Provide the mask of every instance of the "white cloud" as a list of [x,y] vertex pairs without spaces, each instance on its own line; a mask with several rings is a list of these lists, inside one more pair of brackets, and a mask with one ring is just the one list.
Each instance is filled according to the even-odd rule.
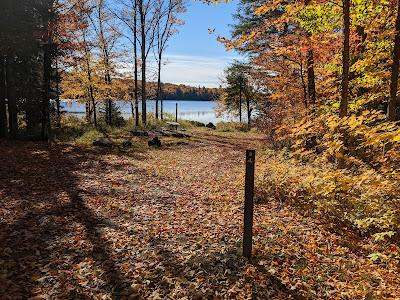
[[[162,73],[161,78],[162,82],[166,83],[183,84],[193,86],[219,87],[221,83],[221,79],[224,70],[229,64],[235,60],[243,60],[243,58],[239,56],[229,56],[215,57],[188,55],[172,54],[168,54],[163,57],[164,64],[162,68]],[[147,65],[147,80],[152,81],[156,81],[157,65],[153,57],[150,57]],[[128,63],[121,67],[120,71],[128,76],[132,76],[133,63]],[[139,80],[140,78],[140,71],[139,73]]]
[[223,74],[223,70],[234,60],[240,58],[235,56],[213,57],[193,56],[187,55],[170,54],[165,56],[164,61],[167,63],[163,66],[162,73],[162,81],[170,83],[183,84],[194,86],[219,87],[220,83],[220,79]]

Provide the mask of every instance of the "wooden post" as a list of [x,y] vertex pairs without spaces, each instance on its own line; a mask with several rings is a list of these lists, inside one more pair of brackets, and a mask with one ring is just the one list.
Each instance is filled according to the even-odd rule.
[[253,214],[254,204],[253,197],[254,199],[254,182],[255,160],[255,150],[246,150],[246,164],[245,187],[245,194],[244,217],[244,222],[243,245],[243,256],[249,259],[251,258],[252,252]]
[[178,121],[178,103],[176,103],[176,124]]

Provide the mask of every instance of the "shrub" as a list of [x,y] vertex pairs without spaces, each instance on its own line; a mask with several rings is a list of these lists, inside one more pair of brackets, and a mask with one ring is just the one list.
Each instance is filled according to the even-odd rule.
[[282,201],[286,200],[296,205],[305,206],[321,216],[326,220],[334,222],[348,228],[352,228],[362,235],[373,235],[376,240],[381,240],[399,234],[400,224],[398,217],[400,210],[400,129],[395,123],[387,122],[379,112],[367,111],[359,115],[352,115],[342,119],[334,115],[325,115],[312,119],[307,117],[291,127],[281,127],[280,131],[282,144],[290,145],[289,153],[282,151],[276,156],[267,155],[261,167],[261,174],[257,182],[258,192],[267,197]]

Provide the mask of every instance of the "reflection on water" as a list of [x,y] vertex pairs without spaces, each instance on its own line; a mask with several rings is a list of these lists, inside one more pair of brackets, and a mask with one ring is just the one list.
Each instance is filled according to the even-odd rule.
[[[176,105],[178,103],[178,118],[187,120],[191,120],[206,123],[211,122],[215,123],[223,121],[237,121],[237,118],[229,116],[217,116],[215,111],[217,104],[213,101],[174,101],[170,100],[168,101],[164,101],[164,113],[175,115]],[[62,106],[64,110],[70,113],[82,116],[85,112],[85,105],[72,100],[71,102],[62,102]],[[123,117],[127,119],[132,117],[131,109],[131,105],[129,102],[121,101],[116,101],[118,107],[122,113]],[[148,112],[155,112],[155,101],[150,100],[146,102]],[[141,112],[141,102],[139,105],[139,109]]]

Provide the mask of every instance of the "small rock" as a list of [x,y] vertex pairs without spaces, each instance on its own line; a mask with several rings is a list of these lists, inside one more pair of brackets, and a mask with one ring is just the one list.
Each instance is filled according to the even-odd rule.
[[171,134],[173,135],[172,136],[176,138],[182,138],[186,137],[186,135],[181,133],[175,132]]
[[215,130],[216,128],[216,126],[211,122],[210,122],[205,126],[208,128]]
[[152,139],[153,140],[148,141],[148,146],[161,147],[161,142],[157,136]]
[[136,136],[141,137],[150,135],[148,133],[148,132],[141,130],[137,130],[133,131],[130,131],[130,132],[132,136]]
[[201,122],[195,121],[194,121],[190,121],[191,124],[197,127],[204,127],[207,125]]
[[264,197],[257,195],[256,197],[255,195],[254,201],[256,204],[260,204],[264,202],[265,202],[265,197]]
[[113,142],[110,139],[106,138],[100,138],[94,141],[93,142],[93,146],[104,147],[111,147],[113,146]]
[[165,130],[160,130],[155,132],[161,135],[166,137],[170,137],[172,135],[170,133]]
[[131,148],[132,146],[132,142],[130,141],[125,141],[122,143],[122,147],[125,148]]

